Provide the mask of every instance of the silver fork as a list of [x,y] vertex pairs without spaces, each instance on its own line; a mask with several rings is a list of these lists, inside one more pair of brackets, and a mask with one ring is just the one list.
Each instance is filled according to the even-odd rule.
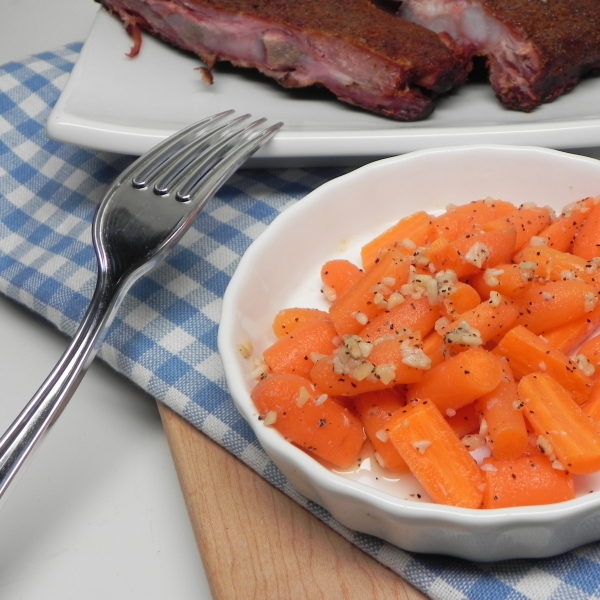
[[121,301],[133,283],[160,263],[179,240],[208,201],[236,169],[281,127],[282,122],[258,131],[265,118],[243,125],[249,114],[223,122],[233,111],[226,111],[205,119],[172,136],[138,159],[114,181],[97,210],[92,226],[92,236],[98,264],[98,279],[90,304],[72,341],[57,364],[39,389],[0,439],[0,499],[38,441],[68,403],[99,347],[104,333],[110,324]]

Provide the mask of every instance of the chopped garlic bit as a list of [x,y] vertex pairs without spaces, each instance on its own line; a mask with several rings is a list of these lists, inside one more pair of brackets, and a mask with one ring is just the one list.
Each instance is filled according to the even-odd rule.
[[367,325],[368,321],[368,319],[367,315],[362,312],[355,312],[354,316],[357,322],[361,325]]
[[537,236],[533,236],[530,238],[530,242],[531,246],[543,246],[547,245],[548,241],[548,238],[544,237]]
[[580,280],[580,279],[577,274],[574,270],[562,270],[560,273],[560,279],[564,281],[576,280]]
[[252,355],[253,351],[253,345],[251,341],[249,340],[245,340],[236,346],[243,358],[248,358]]
[[563,464],[557,459],[556,459],[552,461],[552,468],[556,470],[564,471],[566,470]]
[[394,380],[396,374],[395,370],[395,366],[392,364],[381,364],[376,366],[374,372],[375,376],[383,382],[386,386]]
[[461,440],[462,444],[470,451],[472,451],[483,446],[486,442],[485,437],[479,434],[469,434],[464,436]]
[[523,261],[519,264],[519,268],[521,277],[524,281],[528,282],[533,280],[535,275],[535,271],[538,266],[536,262],[532,261]]
[[445,412],[447,417],[452,417],[456,415],[456,410],[455,410],[451,408],[447,408]]
[[325,297],[328,301],[333,302],[337,299],[337,295],[335,290],[331,287],[325,284],[323,284],[322,291]]
[[270,412],[267,412],[263,420],[264,425],[266,426],[270,426],[276,423],[277,419],[277,412],[273,411],[268,411]]
[[539,435],[537,439],[536,444],[540,451],[544,454],[549,456],[553,454],[553,447],[549,440],[543,436]]
[[449,344],[454,344],[466,346],[479,346],[483,344],[480,332],[476,329],[470,326],[467,321],[462,320],[456,328],[448,332],[444,336],[444,343]]
[[597,304],[598,300],[598,296],[593,292],[586,292],[584,295],[584,312],[589,312],[593,311]]
[[491,291],[490,294],[488,302],[492,307],[497,307],[501,304],[502,300],[502,296],[496,291]]
[[322,404],[328,399],[328,395],[326,394],[322,394],[316,398],[314,402],[314,403],[316,406],[320,406]]
[[476,242],[467,252],[465,255],[465,261],[481,269],[486,260],[490,257],[491,253],[489,247],[481,242]]
[[371,374],[374,370],[374,365],[368,361],[364,361],[359,364],[350,370],[349,374],[353,378],[358,381],[362,381]]
[[375,437],[377,437],[380,441],[384,443],[388,441],[389,441],[389,436],[386,430],[384,429],[380,429],[375,433]]
[[381,468],[386,468],[386,465],[384,460],[380,453],[376,452],[375,451],[374,456],[377,462]]
[[296,403],[299,408],[302,408],[306,403],[310,397],[310,392],[305,388],[307,387],[301,386],[298,392],[298,396],[296,402]]
[[592,259],[585,265],[585,270],[587,274],[593,275],[597,272],[600,265],[600,258],[597,257]]
[[259,362],[251,372],[251,377],[256,380],[260,380],[264,378],[268,375],[268,366],[263,362]]
[[573,360],[577,365],[578,369],[585,375],[589,377],[593,376],[595,372],[595,367],[588,359],[585,355],[581,354],[575,356]]
[[480,466],[482,471],[493,472],[497,471],[497,469],[493,464],[485,463]]
[[405,300],[404,296],[398,292],[392,292],[387,300],[387,309],[390,310],[403,303]]
[[500,282],[498,278],[504,273],[504,269],[499,269],[489,268],[484,271],[484,280],[486,284],[490,287],[494,287],[498,286]]
[[412,447],[416,449],[420,454],[424,454],[427,449],[431,444],[431,441],[423,440],[421,441],[417,441],[412,443]]

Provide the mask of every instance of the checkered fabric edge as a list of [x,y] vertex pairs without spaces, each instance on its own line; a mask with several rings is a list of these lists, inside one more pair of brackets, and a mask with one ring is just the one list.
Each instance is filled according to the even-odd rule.
[[[244,170],[231,177],[162,266],[136,284],[126,297],[100,351],[100,358],[204,432],[337,532],[434,599],[533,599],[537,600],[600,599],[600,547],[595,543],[552,559],[481,564],[446,557],[411,554],[371,536],[356,533],[338,524],[327,511],[297,493],[263,452],[250,429],[235,408],[227,390],[216,342],[222,295],[245,249],[281,211],[326,181],[342,173],[340,169],[287,169],[279,170]],[[0,67],[0,292],[38,313],[67,335],[74,335],[95,286],[96,266],[89,227],[95,210],[108,184],[133,160],[129,157],[92,151],[50,140],[45,134],[45,123],[81,50],[81,44],[72,44],[51,52],[46,52]]]

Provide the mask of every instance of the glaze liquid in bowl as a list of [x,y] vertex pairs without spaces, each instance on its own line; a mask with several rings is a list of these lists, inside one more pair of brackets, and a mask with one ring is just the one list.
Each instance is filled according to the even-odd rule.
[[361,246],[401,218],[418,210],[437,212],[452,204],[461,204],[488,197],[509,201],[517,205],[529,202],[559,210],[573,201],[600,194],[600,161],[540,148],[500,146],[469,146],[421,151],[373,163],[324,185],[281,214],[246,252],[225,294],[218,342],[229,388],[236,406],[255,432],[262,447],[295,489],[328,510],[343,526],[379,537],[409,551],[446,554],[479,561],[555,555],[582,544],[600,539],[600,474],[577,478],[577,498],[560,504],[505,509],[477,510],[436,505],[429,501],[412,476],[397,476],[381,470],[367,457],[357,471],[334,472],[285,440],[274,428],[264,426],[249,395],[256,382],[251,375],[253,364],[241,356],[236,346],[245,340],[251,340],[257,357],[274,341],[271,326],[274,315],[284,307],[328,308],[321,293],[320,266],[331,258],[347,258],[358,264]]

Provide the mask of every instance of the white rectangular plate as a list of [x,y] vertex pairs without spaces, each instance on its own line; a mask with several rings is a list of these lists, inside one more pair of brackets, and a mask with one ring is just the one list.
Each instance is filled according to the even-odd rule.
[[293,166],[355,164],[378,158],[426,148],[477,143],[493,143],[542,146],[563,149],[600,147],[600,78],[585,79],[570,93],[528,114],[508,110],[502,107],[487,84],[468,84],[438,101],[436,111],[426,120],[409,123],[396,122],[338,102],[320,90],[287,90],[251,71],[221,67],[215,69],[213,86],[204,83],[197,69],[201,62],[145,34],[140,54],[133,59],[127,57],[131,42],[120,21],[100,10],[79,59],[61,96],[48,121],[48,133],[54,139],[96,149],[138,155],[180,128],[205,116],[230,108],[284,122],[285,126],[269,144],[256,155],[255,165]]

